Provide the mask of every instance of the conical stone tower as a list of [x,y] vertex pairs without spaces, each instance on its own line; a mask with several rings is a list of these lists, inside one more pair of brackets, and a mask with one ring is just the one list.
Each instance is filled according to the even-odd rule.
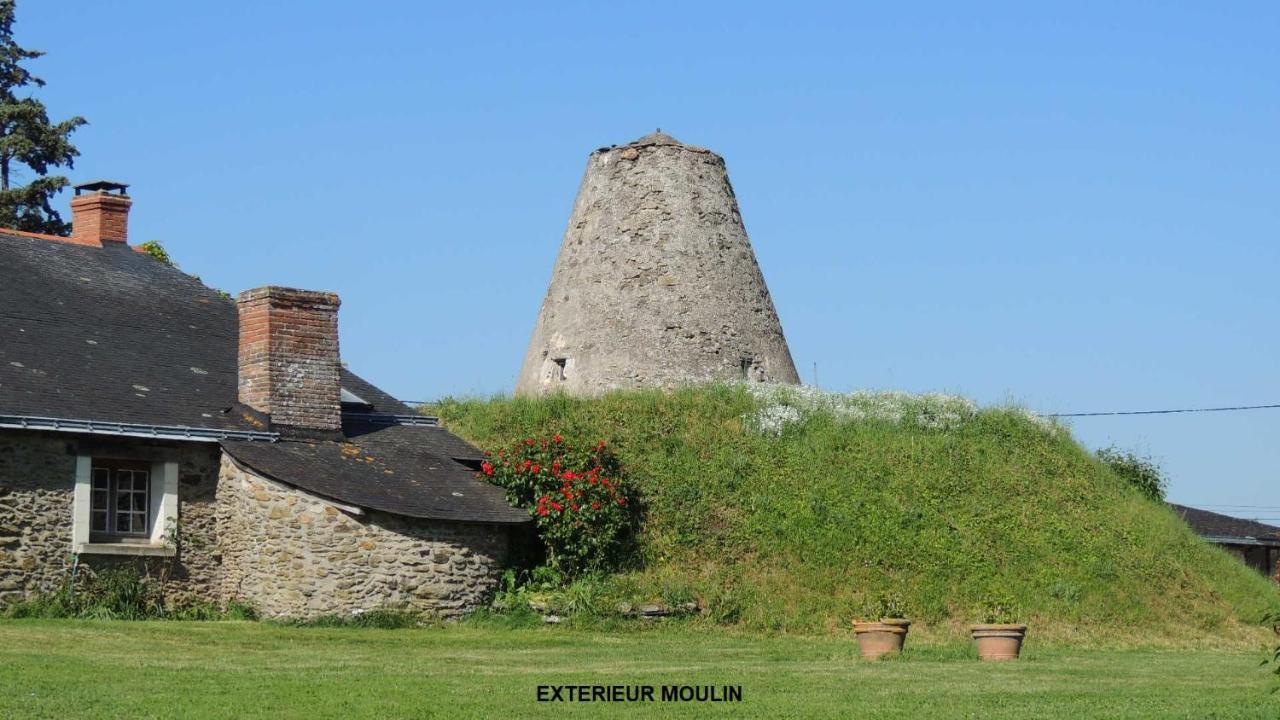
[[615,388],[670,386],[721,379],[798,383],[799,379],[776,312],[743,225],[723,158],[707,149],[685,145],[660,131],[625,145],[592,152],[516,386],[516,393],[532,395],[558,391],[590,395]]

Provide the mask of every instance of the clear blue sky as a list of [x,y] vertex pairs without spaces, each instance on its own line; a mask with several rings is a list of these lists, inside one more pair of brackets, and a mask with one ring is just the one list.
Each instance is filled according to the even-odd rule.
[[[80,113],[92,122],[75,136],[83,156],[71,176],[132,182],[132,239],[160,239],[187,270],[230,292],[271,282],[340,292],[343,354],[354,370],[409,400],[511,389],[587,157],[595,147],[629,141],[659,126],[685,141],[711,147],[726,157],[745,220],[803,377],[833,387],[956,391],[988,404],[1012,399],[1044,412],[1280,403],[1280,290],[1280,6],[1273,2],[992,4],[625,3],[165,2],[56,3],[21,0],[18,40],[50,52],[34,66],[50,83],[40,94],[57,118]],[[1191,504],[1269,506],[1236,514],[1280,518],[1280,410],[1076,421],[1074,430],[1091,448],[1113,442],[1158,456],[1172,477],[1171,499]]]

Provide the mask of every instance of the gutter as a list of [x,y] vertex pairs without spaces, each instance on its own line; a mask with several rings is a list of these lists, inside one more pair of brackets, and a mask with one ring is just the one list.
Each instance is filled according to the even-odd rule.
[[353,413],[345,412],[341,414],[341,420],[359,422],[368,424],[383,425],[439,427],[439,421],[437,417],[421,415],[406,415],[375,413]]
[[222,440],[237,440],[274,442],[279,439],[278,433],[213,428],[125,423],[105,421],[0,414],[0,428],[55,431],[101,435],[204,442],[218,442]]

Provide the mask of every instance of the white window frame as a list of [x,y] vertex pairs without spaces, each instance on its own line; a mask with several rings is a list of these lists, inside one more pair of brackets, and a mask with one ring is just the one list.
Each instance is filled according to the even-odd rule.
[[72,549],[77,554],[174,555],[177,550],[168,534],[176,527],[178,519],[178,462],[159,461],[150,463],[150,476],[148,516],[151,524],[147,534],[128,541],[91,542],[93,456],[77,455],[72,513]]
[[[152,528],[153,510],[150,500],[150,468],[142,469],[143,464],[130,463],[123,467],[116,463],[104,460],[95,460],[91,469],[93,482],[91,504],[91,541],[96,533],[99,538],[139,540],[148,538]],[[122,529],[120,522],[122,514],[127,518],[126,529]],[[100,509],[96,506],[101,492],[105,500]],[[140,504],[135,502],[137,494],[143,496]],[[139,473],[145,478],[142,483],[137,483]],[[122,498],[128,498],[123,509],[120,502]],[[125,474],[129,477],[127,483],[120,482]],[[96,527],[101,514],[102,526]],[[99,480],[105,481],[103,487],[99,487]]]

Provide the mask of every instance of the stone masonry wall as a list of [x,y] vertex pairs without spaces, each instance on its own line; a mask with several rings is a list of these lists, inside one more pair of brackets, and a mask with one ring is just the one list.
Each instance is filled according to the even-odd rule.
[[723,158],[705,149],[685,145],[659,132],[624,146],[600,149],[590,156],[516,386],[518,395],[561,391],[591,395],[616,388],[667,386],[736,379],[796,384],[799,380],[782,328],[743,224]]
[[226,600],[235,600],[255,606],[265,617],[315,617],[398,605],[447,618],[456,617],[484,603],[495,588],[509,548],[509,531],[499,526],[420,520],[370,511],[354,516],[315,496],[258,476],[224,455],[218,491],[219,524],[223,555],[222,597]]
[[[175,558],[148,558],[142,569],[170,580],[165,592],[172,600],[215,599],[221,562],[216,543],[215,496],[219,450],[214,444],[164,442],[15,430],[0,432],[0,601],[57,588],[65,581],[71,568],[72,516],[76,458],[79,454],[150,461],[179,462],[179,552]],[[84,572],[122,562],[144,562],[117,556],[83,554],[79,560]]]
[[75,471],[74,442],[37,433],[0,433],[0,599],[6,599],[33,591],[58,586],[69,568],[68,555],[72,538],[72,495]]

